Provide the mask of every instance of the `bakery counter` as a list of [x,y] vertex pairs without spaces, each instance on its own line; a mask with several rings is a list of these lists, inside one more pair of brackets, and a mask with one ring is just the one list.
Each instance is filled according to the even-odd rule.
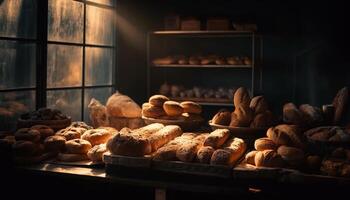
[[[13,193],[13,188],[23,188],[23,193],[19,194],[33,195],[32,190],[39,188],[48,192],[52,192],[64,197],[65,193],[57,193],[57,188],[62,188],[62,191],[79,191],[76,195],[89,197],[101,194],[110,195],[117,194],[123,196],[125,195],[131,198],[154,199],[188,199],[186,197],[206,199],[232,199],[233,197],[248,198],[262,198],[277,199],[284,195],[284,199],[294,199],[302,192],[304,196],[315,195],[321,195],[324,197],[330,195],[335,191],[340,195],[344,192],[346,194],[346,187],[343,188],[338,185],[324,184],[310,184],[310,182],[295,184],[291,184],[283,181],[275,182],[271,182],[263,181],[259,178],[250,178],[249,181],[199,176],[186,176],[166,173],[155,175],[151,173],[142,175],[134,172],[134,169],[119,169],[119,171],[112,174],[106,172],[105,168],[94,168],[78,167],[50,164],[39,164],[39,165],[15,167],[6,171],[2,170],[2,181],[7,183],[5,192]],[[107,168],[107,170],[117,170]],[[130,175],[133,172],[134,176]]]

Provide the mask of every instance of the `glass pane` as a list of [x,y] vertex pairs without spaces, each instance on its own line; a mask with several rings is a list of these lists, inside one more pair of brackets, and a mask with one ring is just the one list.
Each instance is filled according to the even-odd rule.
[[60,110],[65,114],[72,117],[72,120],[81,120],[81,89],[72,89],[68,90],[59,90],[47,91],[47,107],[51,108],[55,108]]
[[16,92],[0,92],[0,130],[14,130],[16,127],[16,121],[20,114],[31,111],[35,110],[35,91],[20,91]]
[[0,36],[11,37],[35,38],[36,34],[36,24],[37,0],[0,0]]
[[47,69],[47,87],[51,88],[54,87],[82,86],[82,47],[71,46],[61,45],[48,45]]
[[104,106],[105,105],[108,98],[112,93],[112,88],[108,87],[110,88],[91,88],[85,89],[84,108],[84,121],[85,121],[91,124],[91,122],[90,120],[88,106],[92,98],[94,98],[101,102]]
[[92,2],[106,5],[113,6],[115,5],[115,0],[89,0],[89,2]]
[[86,34],[86,43],[91,44],[109,45],[113,45],[114,43],[114,15],[113,10],[96,7],[87,5]]
[[112,49],[97,48],[93,48],[87,47],[86,50],[85,65],[86,63],[85,80],[85,84],[89,86],[92,85],[108,85],[112,84],[112,67],[113,59],[112,55],[113,51]]
[[48,40],[55,41],[60,41],[82,43],[83,41],[83,24],[84,16],[83,3],[78,2],[71,0],[49,0],[48,9]]
[[36,48],[35,44],[25,43],[21,43],[10,41],[0,41],[0,89],[16,88],[23,87],[35,87],[35,76],[36,54],[35,48]]

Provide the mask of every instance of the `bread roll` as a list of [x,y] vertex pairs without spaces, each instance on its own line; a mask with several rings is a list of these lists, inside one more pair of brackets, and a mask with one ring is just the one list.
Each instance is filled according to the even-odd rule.
[[198,104],[194,102],[190,101],[185,101],[180,103],[181,107],[183,107],[185,113],[197,114],[201,114],[202,110],[201,106]]
[[210,163],[216,165],[224,165],[233,166],[240,158],[244,153],[246,150],[246,145],[244,141],[242,139],[238,138],[233,138],[227,142],[227,144],[225,148],[216,150],[212,155]]
[[219,111],[212,119],[212,123],[215,124],[219,125],[228,126],[230,124],[231,118],[231,113],[228,111]]
[[118,155],[140,157],[150,153],[152,149],[148,139],[145,138],[140,135],[135,135],[129,134],[131,135],[121,134],[116,134],[109,140],[107,144],[107,148],[112,154],[117,155]]
[[202,163],[209,164],[213,153],[214,153],[215,149],[213,147],[209,146],[203,146],[198,150],[197,154],[197,158],[200,163]]
[[153,134],[148,138],[152,147],[152,152],[156,151],[157,150],[162,146],[167,143],[171,140],[181,135],[182,133],[182,131],[180,127],[176,125],[168,125]]
[[180,116],[184,111],[183,107],[177,102],[173,101],[167,101],[163,104],[163,108],[167,115],[172,116]]
[[144,103],[142,106],[142,115],[145,117],[154,118],[158,118],[162,116],[166,115],[165,110],[164,112],[163,107],[154,106],[149,103]]
[[175,58],[171,56],[166,56],[168,57],[158,58],[157,58],[152,61],[154,63],[152,64],[159,65],[166,65],[173,64],[177,61],[176,60]]
[[305,123],[309,126],[315,126],[320,124],[321,122],[322,124],[323,118],[322,113],[320,109],[316,107],[314,107],[308,104],[303,104],[299,106],[299,109],[302,113],[303,118],[304,122]]
[[301,111],[292,103],[288,103],[283,106],[283,118],[284,122],[289,123],[287,124],[291,124],[302,125],[304,123],[303,120],[303,116]]
[[234,105],[236,108],[242,105],[245,107],[249,107],[250,101],[251,100],[250,97],[248,90],[247,90],[243,87],[241,87],[237,89],[234,95]]
[[203,145],[203,143],[207,135],[198,135],[200,136],[196,136],[193,140],[190,140],[184,143],[178,148],[176,152],[176,156],[180,161],[187,162],[192,162],[196,156],[198,151]]
[[211,132],[205,140],[204,142],[204,146],[210,146],[214,148],[215,149],[220,148],[226,141],[229,137],[230,135],[230,131],[227,129],[216,129],[215,131]]
[[283,124],[272,128],[268,129],[267,134],[268,138],[269,138],[277,144],[280,145],[284,145],[296,147],[304,149],[306,145],[306,143],[303,137],[302,133],[297,126],[293,125],[287,125]]
[[100,145],[96,145],[87,152],[87,155],[90,160],[94,162],[101,162],[102,160],[103,155],[106,151],[107,152],[106,144],[98,144]]
[[276,151],[272,150],[263,150],[265,151],[260,151],[256,153],[254,161],[256,166],[259,167],[275,167],[279,168],[284,166],[284,162],[282,158]]
[[254,118],[250,125],[251,128],[265,128],[273,126],[275,124],[275,120],[273,115],[271,111],[265,111],[265,112],[257,114]]
[[249,106],[245,106],[241,105],[237,107],[236,108],[234,112],[231,116],[231,119],[230,126],[235,127],[248,127],[253,119],[254,115],[253,111],[251,110]]
[[165,101],[169,101],[169,98],[163,95],[154,95],[149,98],[149,103],[154,106],[161,107],[162,107]]
[[333,121],[334,124],[338,124],[341,120],[343,116],[343,114],[346,110],[347,105],[349,96],[349,91],[347,87],[345,87],[338,91],[338,92],[334,98],[332,103],[335,109]]
[[255,141],[254,146],[257,151],[270,150],[275,150],[277,149],[277,145],[270,139],[268,138],[260,138],[256,140]]
[[116,92],[116,93],[109,97],[106,104],[107,110],[107,114],[110,116],[116,117],[135,118],[140,118],[141,116],[141,108],[129,97]]
[[247,164],[255,165],[255,157],[258,152],[259,151],[252,151],[248,153],[247,153],[245,157],[245,160]]
[[252,109],[255,114],[266,112],[268,110],[268,106],[267,102],[263,96],[257,96],[253,98],[252,99],[250,103],[250,108]]
[[301,149],[293,147],[289,147],[283,145],[278,148],[277,152],[290,166],[295,167],[301,166],[304,162],[304,157],[305,157],[304,153]]

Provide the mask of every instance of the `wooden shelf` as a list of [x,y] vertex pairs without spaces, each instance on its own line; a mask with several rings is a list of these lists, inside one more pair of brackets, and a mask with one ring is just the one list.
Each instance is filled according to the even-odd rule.
[[208,98],[207,98],[188,98],[174,97],[169,99],[180,102],[187,101],[192,101],[197,103],[201,105],[208,106],[233,106],[233,102],[227,99]]
[[186,35],[190,36],[203,35],[252,35],[257,33],[250,31],[240,31],[230,30],[224,31],[226,30],[218,31],[203,30],[197,31],[188,31],[177,30],[173,31],[155,31],[151,32],[151,34],[156,35]]
[[252,67],[252,65],[189,65],[191,64],[185,65],[174,64],[164,65],[156,65],[152,64],[151,67],[160,68],[227,68],[244,69],[251,69]]

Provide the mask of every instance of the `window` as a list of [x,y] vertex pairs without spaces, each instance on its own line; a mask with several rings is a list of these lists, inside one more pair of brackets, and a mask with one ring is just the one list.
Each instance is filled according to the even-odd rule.
[[[22,113],[37,108],[46,106],[59,109],[71,116],[73,120],[82,120],[89,121],[87,107],[91,98],[95,98],[104,103],[114,90],[115,86],[114,76],[115,60],[115,25],[114,20],[115,0],[50,0],[46,1],[26,0],[2,0],[0,4],[0,55],[6,55],[0,57],[0,127],[13,128],[15,119]],[[47,20],[43,20],[43,13],[47,13]]]

